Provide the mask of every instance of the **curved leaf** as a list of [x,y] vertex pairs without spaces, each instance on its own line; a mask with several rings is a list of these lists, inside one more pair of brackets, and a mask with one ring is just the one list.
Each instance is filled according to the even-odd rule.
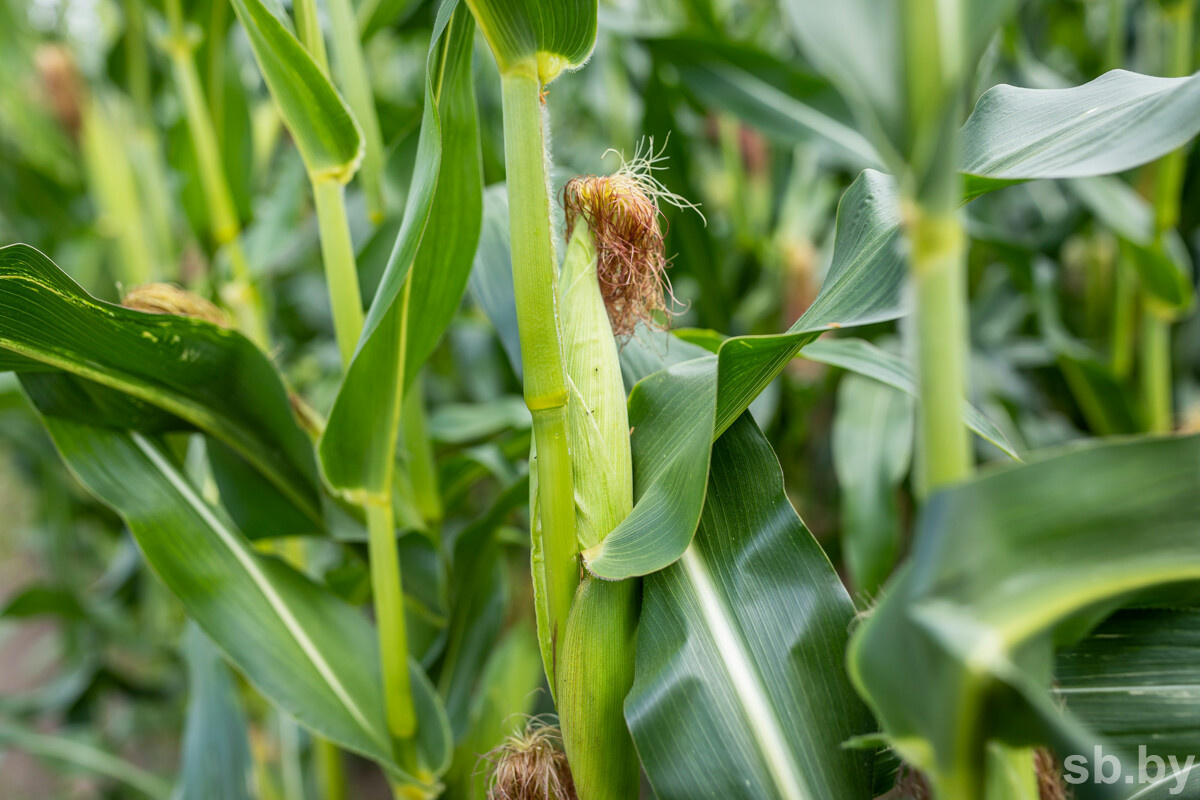
[[[160,430],[194,426],[232,448],[261,472],[315,523],[321,522],[321,506],[311,443],[295,422],[281,377],[265,355],[240,334],[196,319],[134,311],[95,300],[38,251],[24,244],[0,248],[0,360],[0,367],[22,366],[6,358],[9,354],[84,378],[100,386],[89,389],[102,406],[121,402],[111,426]],[[101,386],[129,396],[129,400],[96,396]]]
[[314,178],[329,177],[347,183],[358,168],[364,153],[362,134],[357,122],[328,78],[299,41],[259,0],[231,0],[234,10],[246,31],[265,81],[294,140],[309,173]]
[[852,639],[848,657],[851,675],[901,755],[935,780],[971,796],[981,796],[986,777],[981,770],[989,738],[1020,746],[1049,743],[1066,752],[1084,752],[1097,738],[1070,714],[1062,715],[1049,698],[1049,653],[1055,628],[1077,614],[1141,589],[1200,578],[1200,556],[1195,547],[1196,520],[1200,515],[1200,436],[1126,441],[1077,448],[1047,460],[994,473],[932,496],[918,521],[916,546],[911,561]]
[[[851,338],[826,339],[813,342],[802,351],[801,357],[841,368],[874,379],[916,398],[917,392],[915,378],[912,369],[906,360],[900,356],[887,352],[864,340]],[[963,421],[973,432],[1012,458],[1019,460],[1019,456],[1003,432],[974,405],[966,404],[963,413]]]
[[[432,775],[408,776],[396,765],[384,717],[376,638],[369,622],[356,610],[277,559],[257,552],[220,510],[209,506],[160,446],[140,434],[101,429],[46,415],[43,420],[67,464],[85,486],[124,517],[146,560],[195,621],[266,697],[318,734],[384,764],[399,780],[420,785],[431,784]],[[417,663],[409,660],[419,718],[417,748],[424,769],[431,773],[443,768],[450,749],[448,724],[435,694]]]
[[761,432],[743,415],[714,446],[708,495],[698,534],[679,561],[645,579],[638,638],[636,679],[624,709],[640,756],[656,795],[664,800],[700,798],[814,800],[829,798],[860,800],[870,797],[869,754],[842,748],[843,741],[870,730],[872,723],[845,676],[842,656],[854,608],[827,558],[794,512],[784,491],[781,470]]
[[482,190],[478,129],[471,69],[473,23],[470,15],[453,0],[442,5],[434,29],[427,61],[425,107],[413,176],[403,221],[383,279],[370,308],[359,346],[340,389],[319,447],[325,478],[337,490],[348,495],[388,492],[399,422],[400,399],[439,340],[458,307],[467,282],[481,224]]
[[1200,73],[1186,78],[1159,78],[1115,69],[1088,83],[1065,89],[1025,89],[1000,84],[983,94],[963,128],[961,170],[971,176],[1003,181],[1091,176],[1118,173],[1149,162],[1183,146],[1200,132]]
[[562,70],[578,68],[588,59],[594,47],[597,33],[597,0],[556,0],[550,3],[539,0],[466,0],[492,50],[501,74],[523,65],[534,66],[542,84],[549,84]]
[[[704,496],[709,447],[803,347],[825,330],[893,319],[903,314],[900,292],[904,269],[898,246],[898,215],[893,183],[889,177],[868,169],[849,188],[839,207],[833,264],[816,300],[787,333],[771,336],[748,336],[726,339],[715,356],[680,341],[659,344],[659,352],[671,351],[675,361],[693,358],[634,388],[630,400],[635,487],[639,499],[632,513],[598,545],[582,553],[588,570],[610,580],[644,575],[667,566],[682,555],[696,529]],[[622,354],[628,378],[640,379],[659,365],[651,358],[641,369],[631,363],[640,357],[638,348],[626,347]]]
[[65,762],[88,772],[109,777],[135,789],[140,795],[161,800],[166,800],[171,797],[170,785],[167,781],[131,763],[72,736],[39,733],[9,724],[2,724],[0,728],[0,748],[15,747],[35,756]]

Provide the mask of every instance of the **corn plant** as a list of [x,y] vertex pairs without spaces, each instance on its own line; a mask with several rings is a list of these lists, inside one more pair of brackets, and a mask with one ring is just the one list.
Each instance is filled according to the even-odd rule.
[[[1200,130],[1194,0],[1106,4],[1103,37],[1056,4],[927,0],[612,7],[585,0],[203,2],[124,0],[120,46],[89,67],[59,43],[29,47],[38,13],[5,2],[0,62],[17,74],[36,61],[49,106],[12,87],[0,94],[5,177],[44,206],[44,216],[0,203],[0,411],[0,442],[15,444],[46,499],[36,512],[62,553],[91,531],[97,552],[53,561],[56,581],[0,596],[2,621],[52,616],[71,634],[73,673],[54,690],[0,702],[0,746],[93,775],[112,796],[207,798],[698,798],[1025,800],[1191,796],[1200,791],[1200,707],[1196,692],[1200,438],[1195,434],[1194,171],[1187,148]],[[134,757],[105,736],[98,696],[114,682],[138,703],[173,709],[178,767]],[[1086,33],[1053,66],[1037,61],[1042,14]],[[95,651],[137,653],[126,676]],[[406,68],[411,97],[381,65]]]

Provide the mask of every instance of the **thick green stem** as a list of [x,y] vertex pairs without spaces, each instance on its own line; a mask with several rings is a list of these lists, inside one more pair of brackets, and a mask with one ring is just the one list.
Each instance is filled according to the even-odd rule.
[[340,749],[330,741],[316,737],[314,743],[318,784],[322,800],[344,800],[347,796],[347,785],[343,755]]
[[1147,431],[1153,433],[1167,433],[1173,429],[1172,390],[1170,355],[1170,321],[1158,315],[1150,305],[1144,303],[1143,308],[1140,344],[1140,359],[1141,397],[1145,411]]
[[217,244],[225,249],[230,261],[232,281],[221,289],[222,297],[234,312],[242,332],[264,349],[269,346],[268,330],[262,300],[239,242],[240,226],[222,161],[214,123],[204,96],[191,45],[186,34],[179,0],[167,0],[166,7],[170,30],[167,48],[172,63],[174,78],[184,106],[185,115],[199,170],[201,184],[208,208],[212,235]]
[[552,653],[544,654],[552,672],[557,662],[570,606],[579,580],[573,481],[568,440],[567,417],[568,395],[558,322],[556,260],[552,241],[541,86],[534,63],[530,62],[509,70],[502,77],[504,129],[514,288],[523,363],[525,400],[533,418],[541,536],[547,594],[544,612]]
[[1119,378],[1127,378],[1132,368],[1138,293],[1138,286],[1135,268],[1119,247],[1114,260],[1114,270],[1111,331],[1110,336],[1110,363],[1113,373]]
[[332,28],[332,41],[338,84],[362,130],[364,139],[364,155],[358,174],[367,201],[368,213],[373,222],[381,222],[386,212],[383,188],[383,175],[384,163],[382,134],[374,102],[372,86],[363,51],[354,10],[350,0],[329,0],[329,9]]
[[[1140,346],[1140,390],[1149,433],[1166,433],[1173,429],[1173,413],[1170,332],[1173,314],[1161,308],[1143,291],[1143,316]],[[1165,248],[1165,236],[1178,225],[1181,193],[1186,163],[1186,151],[1182,148],[1160,159],[1155,166],[1154,200],[1156,247]],[[1195,0],[1179,0],[1167,7],[1165,12],[1168,38],[1166,72],[1170,76],[1183,76],[1191,73]]]
[[329,178],[320,178],[312,182],[320,234],[320,241],[328,289],[330,294],[336,338],[344,367],[348,367],[353,355],[364,324],[364,317],[355,256],[348,223],[344,198],[344,188],[339,181]]
[[370,567],[379,640],[386,713],[389,730],[395,738],[403,740],[411,738],[415,732],[416,718],[412,700],[408,661],[408,652],[401,576],[390,497],[388,502],[366,504],[368,526]]
[[325,74],[329,74],[328,58],[324,39],[320,24],[316,0],[296,0],[293,4],[296,28],[300,41]]
[[964,283],[963,234],[956,212],[929,215],[919,209],[910,212],[907,226],[910,248],[910,268],[916,291],[915,333],[920,397],[920,487],[925,493],[962,480],[972,471],[968,433],[962,422],[967,352],[966,295]]

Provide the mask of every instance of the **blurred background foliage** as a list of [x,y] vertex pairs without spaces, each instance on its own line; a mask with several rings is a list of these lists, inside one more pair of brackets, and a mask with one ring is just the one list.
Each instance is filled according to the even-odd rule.
[[[553,85],[556,176],[611,170],[646,136],[669,156],[663,183],[701,206],[704,216],[666,209],[677,325],[735,334],[776,333],[791,324],[814,298],[829,260],[838,197],[872,156],[853,142],[851,116],[829,84],[799,56],[786,16],[775,0],[620,0],[601,3],[599,42],[588,69]],[[165,40],[164,10],[158,0],[0,0],[0,243],[26,242],[42,250],[94,296],[113,301],[138,283],[169,280],[211,298],[228,269],[217,249]],[[110,798],[140,795],[120,782],[71,766],[99,747],[160,776],[178,770],[191,693],[199,688],[188,664],[210,664],[197,646],[185,647],[184,613],[143,564],[117,517],[87,495],[66,471],[11,375],[2,375],[0,393],[0,749],[11,725],[51,735],[66,750],[47,760],[16,750],[0,753],[0,785],[6,798]],[[987,196],[968,207],[972,399],[1022,452],[1084,437],[1144,431],[1149,425],[1138,391],[1136,251],[1125,228],[1154,191],[1154,166],[1118,179],[1031,183]],[[427,667],[452,683],[447,644],[458,635],[447,611],[469,585],[508,636],[503,647],[525,659],[524,671],[508,675],[529,713],[549,706],[530,691],[540,670],[531,636],[525,482],[529,419],[514,370],[470,293],[421,381],[438,480],[413,482],[404,557],[410,628]],[[197,65],[251,266],[269,303],[275,358],[294,390],[322,413],[332,403],[339,369],[306,175],[257,71],[244,33],[224,0],[195,0],[185,10]],[[790,497],[864,606],[903,552],[911,515],[911,401],[895,390],[812,361],[797,360],[751,407],[782,461]],[[1117,66],[1155,75],[1164,73],[1164,11],[1154,0],[1028,0],[987,51],[966,107],[996,82],[1035,87],[1076,85]],[[386,149],[387,218],[373,226],[357,183],[349,189],[350,220],[367,300],[375,289],[396,236],[413,162],[434,3],[427,0],[358,0],[357,10]],[[1200,431],[1200,319],[1184,307],[1173,330],[1174,427]],[[242,685],[260,791],[268,798],[289,781],[277,719]],[[499,81],[480,40],[476,68],[485,184],[504,181]],[[344,597],[361,602],[368,591],[365,552],[359,544],[310,544],[310,569]],[[1194,153],[1187,163],[1177,264],[1190,277],[1200,211]],[[479,581],[447,580],[454,550],[482,535],[503,554]],[[886,350],[900,349],[892,323],[855,332]],[[372,768],[351,769],[358,797],[385,791]],[[451,787],[473,780],[469,758],[457,759]],[[464,738],[459,748],[478,753],[491,747]],[[1000,453],[976,439],[985,461]]]

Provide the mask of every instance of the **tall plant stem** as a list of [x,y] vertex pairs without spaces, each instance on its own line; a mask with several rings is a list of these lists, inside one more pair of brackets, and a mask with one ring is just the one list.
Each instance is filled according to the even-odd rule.
[[963,12],[947,13],[959,4],[953,0],[906,0],[905,55],[909,115],[909,166],[904,182],[904,227],[909,250],[910,273],[916,301],[916,315],[912,326],[919,380],[920,411],[919,488],[924,494],[966,478],[972,470],[969,438],[961,417],[966,391],[967,340],[965,275],[965,239],[957,211],[962,181],[957,171],[958,83],[961,71],[961,31],[941,29],[949,21],[961,21]]
[[365,150],[358,174],[366,198],[369,217],[375,224],[383,220],[386,211],[383,185],[384,153],[383,139],[373,96],[370,74],[367,68],[354,9],[350,0],[330,0],[328,4],[332,29],[333,52],[338,84],[362,130]]
[[364,324],[364,317],[355,256],[345,206],[343,185],[335,178],[321,177],[313,180],[313,189],[320,236],[320,242],[328,289],[330,294],[335,333],[344,368],[349,366]]
[[557,311],[557,271],[552,240],[541,88],[533,61],[513,67],[502,76],[503,112],[513,275],[524,376],[524,396],[533,419],[539,518],[546,589],[546,627],[553,652],[545,655],[552,671],[560,653],[568,614],[579,580],[573,478],[569,451],[567,411],[568,396]]
[[[1173,429],[1173,416],[1170,335],[1174,312],[1162,308],[1143,291],[1141,340],[1140,389],[1149,433],[1166,433]],[[1155,166],[1154,201],[1155,223],[1155,247],[1165,247],[1165,236],[1179,223],[1180,197],[1186,164],[1186,151],[1182,148],[1160,159]],[[1191,73],[1195,0],[1177,0],[1167,6],[1165,11],[1168,36],[1166,74],[1170,76],[1183,76]]]
[[240,329],[254,342],[265,349],[269,346],[269,335],[261,296],[255,284],[239,239],[241,230],[228,181],[225,175],[213,120],[204,96],[191,45],[186,34],[179,0],[167,0],[166,7],[170,30],[167,48],[172,64],[174,77],[183,102],[186,119],[199,169],[201,184],[208,208],[213,238],[229,257],[232,281],[221,289],[222,297],[234,312]]
[[392,508],[389,495],[386,502],[368,502],[366,506],[369,541],[370,566],[379,639],[387,722],[393,736],[401,740],[411,739],[415,731],[416,721],[411,693],[406,628],[403,612],[403,594]]

